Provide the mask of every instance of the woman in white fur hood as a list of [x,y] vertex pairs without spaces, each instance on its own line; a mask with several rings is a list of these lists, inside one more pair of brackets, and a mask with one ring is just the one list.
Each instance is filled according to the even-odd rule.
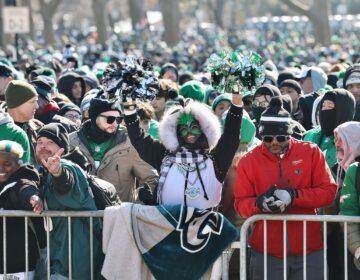
[[157,169],[160,175],[158,186],[154,194],[146,185],[139,190],[139,199],[146,204],[166,204],[171,205],[184,204],[191,207],[202,209],[216,207],[221,200],[223,182],[230,166],[234,155],[240,143],[239,138],[243,110],[242,105],[242,95],[234,94],[232,98],[232,105],[227,116],[226,124],[222,136],[220,122],[211,110],[204,104],[193,101],[186,102],[185,107],[175,106],[166,111],[159,126],[159,134],[160,142],[155,140],[140,129],[139,120],[135,111],[125,111],[125,121],[130,139],[142,159]]

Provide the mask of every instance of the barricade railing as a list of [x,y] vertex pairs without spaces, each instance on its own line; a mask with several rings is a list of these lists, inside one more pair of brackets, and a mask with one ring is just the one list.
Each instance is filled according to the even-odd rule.
[[[347,239],[348,223],[360,223],[360,217],[351,216],[329,215],[288,215],[255,215],[245,220],[241,227],[240,241],[233,242],[229,248],[224,251],[221,257],[221,274],[223,280],[229,279],[229,263],[233,250],[240,249],[240,279],[247,280],[247,263],[248,235],[249,229],[255,222],[264,221],[264,237],[267,234],[267,221],[282,221],[284,225],[283,227],[284,233],[284,279],[287,279],[286,270],[286,250],[287,246],[286,241],[287,230],[286,223],[292,221],[299,221],[303,223],[304,264],[304,280],[306,277],[306,222],[321,222],[323,225],[322,235],[323,233],[324,255],[324,279],[328,279],[327,264],[327,223],[342,223],[344,232],[344,280],[348,279],[347,265],[348,261],[347,256]],[[26,280],[29,269],[29,246],[28,242],[29,218],[34,217],[43,217],[48,225],[50,218],[57,217],[68,218],[68,234],[71,232],[71,218],[88,218],[90,228],[92,228],[94,218],[102,218],[105,211],[44,211],[40,215],[30,211],[10,210],[1,210],[0,215],[3,225],[2,229],[3,235],[3,252],[0,252],[3,256],[4,279],[6,279],[6,266],[7,262],[6,255],[6,220],[13,217],[24,218],[25,243],[26,275]],[[47,267],[47,279],[50,279],[50,232],[46,229]],[[90,258],[91,280],[94,278],[93,269],[93,231],[89,230],[90,240]],[[264,238],[264,279],[267,279],[266,263],[267,257],[267,239]],[[69,279],[72,279],[72,256],[69,252]],[[68,235],[68,250],[71,253],[71,244],[72,240],[71,235]]]
[[[68,244],[69,274],[68,278],[72,280],[72,267],[71,244],[72,240],[70,232],[71,232],[71,218],[88,218],[90,229],[93,227],[93,218],[102,218],[104,214],[104,211],[43,211],[40,215],[30,211],[10,210],[1,210],[0,215],[3,225],[2,231],[3,235],[3,252],[0,252],[3,256],[3,279],[8,279],[6,270],[7,264],[6,251],[6,224],[7,218],[24,218],[25,220],[24,224],[25,238],[25,265],[26,269],[25,274],[25,279],[28,279],[29,267],[29,231],[29,218],[34,217],[38,218],[43,217],[48,226],[50,223],[50,218],[68,218]],[[47,265],[47,279],[50,279],[50,231],[46,230]],[[93,259],[93,230],[89,230],[90,240],[90,258],[91,280],[94,280]]]
[[240,279],[245,280],[247,279],[247,256],[246,251],[248,248],[248,234],[250,226],[257,222],[263,221],[264,223],[264,279],[267,280],[267,237],[267,221],[283,221],[283,279],[287,280],[287,272],[286,268],[287,260],[287,222],[298,221],[303,222],[303,263],[304,261],[303,270],[303,279],[306,279],[307,275],[306,270],[306,246],[307,242],[306,229],[307,222],[321,222],[323,226],[322,230],[324,250],[323,249],[324,279],[328,280],[327,261],[327,223],[339,223],[343,224],[344,238],[344,280],[348,279],[347,241],[348,223],[360,223],[360,217],[352,216],[330,215],[294,215],[290,214],[282,215],[273,215],[265,214],[263,215],[255,215],[249,218],[242,224],[240,238],[240,244],[235,243],[231,244],[233,248],[238,248],[238,245],[240,245]]

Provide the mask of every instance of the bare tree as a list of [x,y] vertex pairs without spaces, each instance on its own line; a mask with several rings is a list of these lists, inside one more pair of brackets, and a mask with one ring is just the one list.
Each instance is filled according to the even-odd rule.
[[0,24],[1,22],[0,27],[0,46],[4,46],[5,45],[4,28],[2,22],[3,24],[3,17],[2,13],[4,5],[5,7],[4,2],[6,0],[0,0],[0,12],[1,10],[0,17]]
[[48,45],[54,45],[55,41],[54,31],[53,26],[53,18],[56,11],[58,7],[61,2],[61,0],[49,0],[51,1],[40,0],[40,13],[42,17],[44,24],[44,31],[45,43]]
[[34,24],[33,11],[31,3],[33,1],[23,1],[23,4],[29,8],[29,13],[30,29],[30,36],[33,41],[37,40],[36,39],[36,34],[34,26]]
[[105,0],[93,0],[92,2],[92,6],[95,18],[97,30],[98,38],[98,42],[104,46],[105,46],[106,42],[108,38],[107,25],[108,27],[108,18],[106,13],[106,9],[107,1]]
[[214,14],[215,24],[220,27],[222,28],[224,27],[223,16],[224,7],[225,7],[227,1],[225,0],[216,0],[215,2],[215,6],[213,10]]
[[132,25],[133,30],[137,29],[136,28],[136,25],[140,23],[140,20],[141,18],[144,14],[144,0],[128,0],[128,4],[130,9],[130,13]]
[[168,45],[172,46],[176,45],[179,41],[180,37],[179,22],[180,18],[179,9],[179,1],[177,0],[160,0],[161,9],[163,18],[163,22],[165,30],[165,40]]
[[298,0],[282,0],[287,6],[297,13],[305,15],[309,20],[312,24],[315,36],[316,42],[326,45],[330,44],[331,37],[331,33],[329,21],[329,7],[328,0],[319,0],[313,1],[312,6],[304,4]]

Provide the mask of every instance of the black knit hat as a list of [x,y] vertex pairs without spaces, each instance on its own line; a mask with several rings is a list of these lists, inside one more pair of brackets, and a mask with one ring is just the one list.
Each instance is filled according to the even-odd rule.
[[74,104],[70,103],[68,103],[61,107],[60,112],[59,110],[58,115],[63,116],[69,111],[75,111],[79,113],[80,114],[81,114],[80,109],[79,107]]
[[121,103],[116,100],[107,100],[105,96],[102,96],[94,98],[90,101],[89,114],[89,118],[94,120],[98,117],[97,116],[104,112],[111,111],[119,111],[121,115],[122,114],[120,104]]
[[290,113],[286,111],[283,107],[283,103],[281,97],[276,97],[272,98],[268,107],[262,114],[260,119],[259,130],[260,135],[292,135],[291,118]]
[[174,64],[170,63],[165,63],[161,68],[160,73],[160,77],[164,77],[162,76],[168,71],[172,71],[176,76],[177,81],[179,77],[179,76],[177,67]]
[[48,124],[43,126],[39,131],[37,137],[37,139],[41,137],[45,137],[51,140],[57,144],[60,148],[64,148],[64,154],[68,153],[69,149],[69,140],[68,133],[64,126],[62,124],[58,123],[50,123]]
[[346,69],[343,80],[343,88],[346,88],[351,83],[359,83],[360,79],[360,64],[355,64]]
[[260,86],[255,92],[254,95],[254,100],[256,96],[267,95],[271,96],[269,97],[277,96],[281,96],[281,93],[279,89],[275,86],[270,84]]
[[301,94],[302,90],[300,85],[297,81],[290,79],[286,79],[288,80],[284,80],[280,85],[279,88],[286,87],[292,88],[293,89],[299,94]]

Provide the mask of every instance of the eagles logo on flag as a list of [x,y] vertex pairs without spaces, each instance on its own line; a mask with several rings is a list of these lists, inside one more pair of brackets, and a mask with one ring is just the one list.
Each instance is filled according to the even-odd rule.
[[176,230],[181,232],[181,247],[185,250],[191,253],[195,253],[203,249],[207,244],[212,234],[220,235],[222,229],[223,223],[223,216],[222,216],[215,212],[207,210],[203,210],[192,208],[182,207],[179,222],[177,226]]

